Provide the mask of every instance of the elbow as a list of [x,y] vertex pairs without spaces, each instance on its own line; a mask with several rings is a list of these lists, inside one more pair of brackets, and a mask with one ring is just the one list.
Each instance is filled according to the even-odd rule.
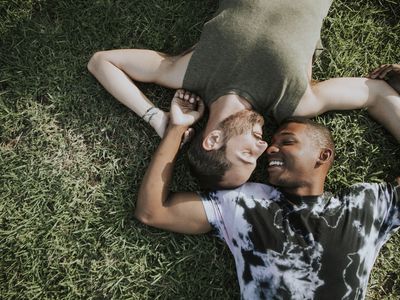
[[107,60],[106,57],[106,51],[100,51],[93,54],[88,63],[87,66],[88,71],[92,74],[95,74],[97,69],[98,65]]
[[135,218],[140,222],[148,226],[155,227],[159,228],[159,223],[157,222],[157,218],[152,214],[148,213],[140,212],[137,210],[135,210],[134,215]]
[[151,215],[147,213],[145,213],[138,209],[135,209],[134,213],[134,217],[140,222],[147,225],[150,225],[151,221]]
[[[155,227],[156,222],[154,221],[156,220],[155,216],[153,212],[145,208],[140,206],[140,204],[137,204],[137,206],[134,211],[134,217],[140,222],[146,225]],[[140,203],[140,201],[137,202]]]

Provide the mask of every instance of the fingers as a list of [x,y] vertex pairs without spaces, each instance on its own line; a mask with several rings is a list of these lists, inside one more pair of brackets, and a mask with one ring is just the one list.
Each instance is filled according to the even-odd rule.
[[182,138],[182,139],[180,147],[181,148],[186,144],[190,142],[193,138],[195,134],[195,130],[191,127],[187,129],[184,134]]
[[[204,110],[204,104],[199,96],[189,91],[187,91],[183,89],[178,89],[174,96],[182,100],[187,103],[187,102],[191,104],[188,108],[190,107],[192,110],[197,110],[198,112],[200,108],[203,114]],[[200,107],[199,105],[200,103]]]
[[185,94],[185,90],[181,89],[177,89],[179,90],[176,90],[174,97],[175,98],[185,99],[184,98]]
[[197,95],[189,91],[187,91],[183,89],[178,89],[175,94],[174,97],[176,97],[182,100],[188,101],[188,102],[193,104],[194,103],[200,99]]
[[203,114],[205,109],[204,104],[200,97],[195,94],[190,92],[183,89],[176,90],[176,92],[172,101],[170,110],[171,114],[171,124],[176,125],[182,125],[189,126],[193,124],[200,119]]
[[393,68],[392,65],[387,65],[386,67],[382,68],[382,70],[381,71],[377,77],[381,79],[383,79],[392,69]]
[[198,112],[200,117],[204,114],[205,109],[205,105],[203,101],[200,97],[197,97],[198,106],[197,109]]
[[386,63],[385,65],[381,65],[381,66],[377,68],[369,74],[369,78],[376,79],[388,66]]
[[181,91],[180,95],[181,95],[180,97],[184,100],[189,101],[191,103],[195,103],[196,99],[197,96],[195,94],[190,92],[191,91],[179,90]]
[[400,65],[394,64],[386,64],[382,65],[370,73],[368,77],[372,79],[384,79],[391,71],[400,72]]

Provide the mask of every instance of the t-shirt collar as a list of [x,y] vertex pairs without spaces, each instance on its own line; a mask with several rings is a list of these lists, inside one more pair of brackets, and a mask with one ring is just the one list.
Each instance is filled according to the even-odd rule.
[[320,195],[311,195],[303,196],[292,194],[286,192],[282,192],[283,198],[285,199],[281,199],[288,202],[288,204],[289,204],[295,208],[308,208],[313,210],[313,209],[318,207],[321,209],[323,209],[327,203],[330,198],[330,193],[324,193]]

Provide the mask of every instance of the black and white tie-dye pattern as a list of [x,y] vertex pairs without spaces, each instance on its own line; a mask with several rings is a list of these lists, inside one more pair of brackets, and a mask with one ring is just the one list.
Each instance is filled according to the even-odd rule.
[[252,183],[248,183],[237,189],[214,192],[201,196],[209,222],[220,236],[227,244],[234,255],[242,299],[364,299],[368,280],[373,264],[382,245],[400,225],[400,187],[394,188],[388,184],[360,184],[350,187],[347,192],[339,196],[334,196],[328,193],[321,196],[298,197],[285,195],[275,188],[267,185]]

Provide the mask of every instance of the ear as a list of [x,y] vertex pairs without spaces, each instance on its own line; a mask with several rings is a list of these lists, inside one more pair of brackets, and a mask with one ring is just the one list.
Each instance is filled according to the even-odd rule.
[[223,134],[221,130],[212,130],[204,139],[202,145],[205,150],[209,151],[213,150],[217,150],[221,148],[224,144],[224,138]]
[[322,165],[323,164],[330,163],[333,158],[333,153],[332,149],[328,148],[323,148],[322,150],[321,148],[320,154],[318,160],[318,164]]

